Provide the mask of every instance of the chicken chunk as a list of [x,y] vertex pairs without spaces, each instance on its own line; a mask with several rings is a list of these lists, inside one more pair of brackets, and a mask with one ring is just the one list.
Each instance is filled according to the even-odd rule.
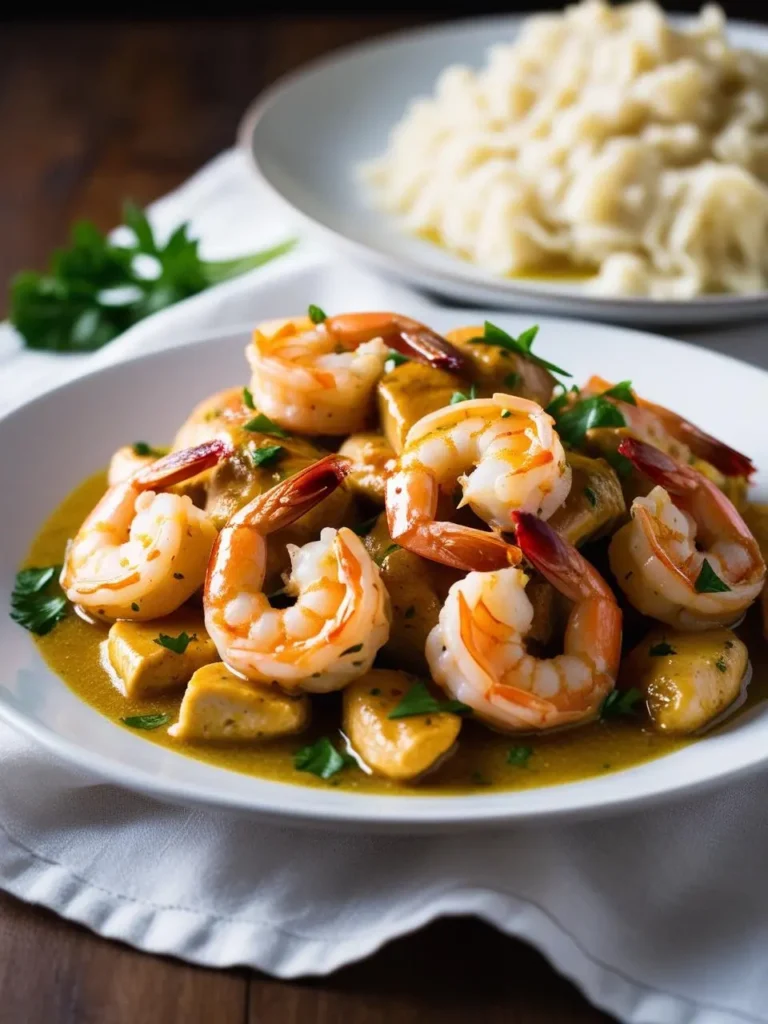
[[[171,616],[146,622],[119,620],[110,627],[107,642],[107,655],[112,668],[121,681],[127,697],[137,699],[148,699],[158,694],[182,689],[197,670],[219,658],[216,648],[205,630],[202,616],[183,608]],[[179,639],[185,633],[190,640],[180,653],[158,641],[164,636],[183,648],[185,641]]]

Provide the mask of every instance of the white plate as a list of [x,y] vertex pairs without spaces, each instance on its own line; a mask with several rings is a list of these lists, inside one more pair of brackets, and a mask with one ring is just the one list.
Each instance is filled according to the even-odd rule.
[[[768,291],[751,296],[713,296],[681,302],[592,297],[576,284],[505,280],[497,277],[429,243],[405,234],[393,218],[375,210],[366,198],[355,171],[359,164],[384,152],[389,133],[413,97],[431,93],[438,73],[455,62],[481,67],[489,45],[515,36],[522,18],[506,17],[463,21],[400,34],[343,49],[278,82],[247,114],[240,129],[240,140],[262,180],[328,242],[394,276],[403,277],[455,300],[515,309],[524,308],[626,323],[687,324],[740,321],[768,314]],[[728,35],[735,44],[768,52],[768,28],[733,21]]]
[[[58,502],[84,477],[105,464],[113,450],[139,434],[159,443],[170,436],[195,402],[215,390],[246,379],[245,334],[233,334],[126,361],[59,387],[0,420],[0,480],[5,481],[0,559],[0,715],[68,760],[131,789],[179,803],[199,803],[245,810],[266,818],[347,828],[414,830],[502,824],[570,815],[597,815],[718,782],[768,760],[768,706],[761,706],[735,720],[731,726],[669,757],[587,781],[526,791],[442,797],[396,797],[361,795],[268,782],[204,764],[151,744],[104,718],[82,702],[45,666],[30,637],[6,615],[14,573],[37,529]],[[538,350],[573,372],[577,382],[597,372],[612,380],[631,378],[641,394],[675,408],[753,457],[759,467],[768,468],[768,435],[754,428],[755,414],[768,397],[768,373],[682,343],[621,328],[542,318]],[[332,291],[321,288],[322,275],[305,272],[297,280],[301,293],[286,304],[286,314],[305,305],[307,298],[334,309]],[[483,311],[434,309],[427,319],[438,330],[482,320]],[[255,317],[277,315],[270,288],[254,288]],[[530,324],[527,318],[501,314],[493,319],[515,334]],[[757,493],[768,494],[768,474],[759,475]],[[423,304],[402,310],[426,318]]]

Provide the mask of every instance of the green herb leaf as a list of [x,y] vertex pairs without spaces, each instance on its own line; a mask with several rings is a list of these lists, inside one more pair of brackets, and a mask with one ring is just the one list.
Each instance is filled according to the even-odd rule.
[[351,528],[354,533],[361,537],[367,536],[373,528],[378,520],[379,516],[377,515],[359,524],[353,525]]
[[598,395],[578,401],[568,409],[555,417],[557,430],[563,442],[573,448],[579,448],[583,443],[587,433],[590,429],[605,427],[625,427],[626,423],[624,416],[616,406],[602,395]]
[[503,381],[504,385],[507,387],[512,388],[516,387],[519,383],[520,379],[520,375],[514,372],[510,372],[512,373],[507,374]]
[[617,474],[620,479],[626,479],[632,474],[633,466],[630,460],[617,451],[607,451],[602,455]]
[[475,399],[477,396],[475,384],[471,385],[468,395],[459,391],[453,393],[450,400],[450,404],[452,405]]
[[171,717],[169,714],[149,714],[145,715],[128,717],[119,719],[121,722],[130,728],[147,731],[154,730],[161,727],[169,722]]
[[376,687],[372,688],[369,692],[371,696],[377,696],[381,695],[381,689]]
[[316,325],[324,322],[327,318],[326,314],[318,305],[310,304],[308,308],[308,317]]
[[403,697],[397,705],[388,715],[388,719],[397,719],[425,714],[431,714],[443,712],[458,714],[464,714],[472,711],[469,706],[457,700],[439,700],[432,696],[424,682],[417,681]]
[[[159,244],[143,211],[131,203],[125,203],[124,219],[134,236],[131,242],[119,245],[106,238],[92,223],[83,221],[73,225],[70,247],[53,253],[48,273],[22,272],[13,280],[10,292],[10,318],[29,348],[60,352],[90,351],[101,347],[150,314],[196,294],[214,284],[262,264],[288,251],[295,244],[294,240],[250,256],[217,263],[206,263],[199,258],[197,241],[188,237],[188,224],[179,225],[164,245]],[[149,274],[138,257],[152,268]]]
[[242,392],[243,403],[248,409],[255,410],[255,406],[253,397],[252,393],[248,387],[243,387]]
[[[68,601],[57,585],[62,566],[25,568],[17,573],[11,599],[11,617],[15,622],[36,635],[47,635],[66,614]],[[53,586],[53,592],[49,589]]]
[[410,605],[404,612],[404,619],[410,619],[416,614],[416,610],[414,605]]
[[603,396],[608,397],[612,397],[632,405],[637,404],[632,388],[631,381],[625,380],[617,384],[603,392]]
[[196,634],[189,635],[183,630],[178,636],[174,637],[162,633],[153,641],[158,645],[171,651],[176,654],[180,655],[184,654],[190,642],[197,639]]
[[597,497],[593,489],[589,487],[585,487],[583,492],[588,502],[592,508],[595,508],[597,504]]
[[528,761],[534,752],[532,747],[516,745],[510,748],[507,755],[506,763],[520,767],[527,767]]
[[704,559],[700,572],[694,584],[695,590],[699,593],[720,593],[729,592],[731,589],[713,570],[708,560]]
[[648,650],[649,656],[656,657],[669,656],[674,655],[678,652],[666,641],[662,641],[652,646]]
[[244,425],[244,429],[250,432],[259,432],[283,438],[289,437],[289,434],[282,429],[264,414],[260,413]]
[[344,656],[352,654],[357,653],[363,649],[363,643],[359,643],[350,647],[343,651],[340,656]]
[[158,458],[166,454],[166,450],[156,448],[144,441],[137,441],[132,444],[132,450],[135,455],[144,457],[145,456],[151,456],[154,458]]
[[611,691],[602,703],[600,710],[600,718],[604,720],[609,718],[635,714],[636,706],[643,698],[641,692],[635,688],[631,688],[625,691],[615,690]]
[[727,670],[727,664],[724,658],[722,656],[715,661],[715,666],[721,673],[725,673]]
[[252,462],[255,467],[266,465],[273,463],[284,449],[282,445],[269,445],[251,451]]
[[407,356],[394,350],[389,350],[384,366],[386,372],[388,373],[397,367],[410,361]]
[[379,555],[374,559],[377,565],[381,567],[386,559],[394,552],[399,549],[399,545],[392,543]]
[[531,348],[539,330],[538,325],[529,328],[515,339],[505,331],[489,321],[485,321],[483,337],[470,340],[474,344],[482,343],[499,347],[524,357],[535,364],[561,376],[570,377],[571,374],[533,353]]
[[354,763],[354,759],[348,754],[339,752],[328,737],[322,737],[314,743],[300,749],[294,756],[294,766],[298,771],[307,772],[323,779],[329,779],[347,766]]

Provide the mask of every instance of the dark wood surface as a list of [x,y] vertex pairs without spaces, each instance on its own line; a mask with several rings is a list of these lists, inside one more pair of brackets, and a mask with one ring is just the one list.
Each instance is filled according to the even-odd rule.
[[[0,34],[0,124],[4,133],[0,169],[0,279],[24,268],[42,268],[52,247],[65,243],[70,221],[84,215],[105,229],[117,222],[124,197],[145,203],[175,187],[215,153],[232,144],[240,115],[256,94],[280,74],[339,45],[417,22],[417,18],[319,18],[64,26],[46,24],[5,26]],[[597,1024],[610,1018],[588,1006],[575,987],[556,975],[538,954],[471,919],[445,920],[396,942],[364,962],[320,980],[281,982],[247,971],[214,972],[147,955],[101,939],[48,913],[0,894],[0,1020],[13,1024],[246,1024],[464,1024],[469,1021],[505,1024]]]

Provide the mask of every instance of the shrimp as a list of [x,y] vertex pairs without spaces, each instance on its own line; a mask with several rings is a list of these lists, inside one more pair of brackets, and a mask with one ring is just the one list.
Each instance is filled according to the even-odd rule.
[[[751,477],[756,468],[750,459],[672,411],[634,395],[637,405],[607,395],[608,399],[619,408],[631,433],[639,439],[660,449],[677,461],[688,462],[691,453],[700,459],[707,461],[727,477]],[[593,375],[582,390],[589,394],[601,394],[611,388],[611,384],[599,377]]]
[[231,448],[219,439],[165,456],[136,472],[133,476],[109,488],[82,525],[68,547],[60,581],[68,599],[95,618],[111,621],[120,618],[142,621],[167,616],[187,600],[202,585],[217,530],[207,514],[193,505],[190,497],[161,491],[197,474],[231,454]]
[[287,691],[327,692],[341,688],[369,670],[378,650],[389,636],[389,600],[378,569],[358,537],[350,529],[323,528],[319,539],[302,546],[288,545],[292,568],[284,592],[297,599],[293,607],[274,609],[262,589],[265,574],[268,536],[298,519],[334,491],[348,473],[348,460],[330,455],[259,496],[236,513],[218,536],[205,582],[204,605],[206,627],[224,662],[235,672],[257,683],[276,683]]
[[468,366],[467,358],[435,332],[414,320],[392,313],[357,313],[329,317],[317,325],[307,317],[269,321],[256,329],[246,352],[252,371],[251,389],[258,409],[283,428],[308,435],[347,435],[363,429],[371,416],[375,386],[382,374],[391,347],[432,366],[460,372]]
[[388,479],[386,501],[389,530],[393,540],[418,555],[465,570],[503,568],[516,558],[515,550],[495,534],[449,522],[435,521],[440,490],[451,495],[458,483],[463,491],[459,507],[468,505],[493,528],[500,531],[514,528],[513,513],[518,510],[529,511],[548,519],[565,501],[571,486],[571,472],[551,417],[532,401],[497,392],[492,398],[471,399],[440,409],[422,418],[410,429],[395,473]]
[[611,570],[631,603],[642,613],[685,631],[703,630],[736,623],[760,593],[767,572],[757,542],[730,500],[706,477],[650,445],[629,438],[622,442],[618,450],[657,485],[644,497],[636,498],[631,507],[632,520],[613,536],[609,551]]
[[529,577],[519,568],[511,567],[491,572],[472,572],[451,587],[437,624],[428,637],[425,651],[433,679],[453,697],[469,705],[480,718],[505,731],[543,730],[589,720],[598,714],[602,703],[614,687],[620,661],[622,626],[622,615],[611,589],[590,563],[547,524],[530,513],[518,512],[514,516],[517,526],[517,542],[525,556],[557,590],[574,603],[565,632],[564,653],[549,659],[538,659],[526,651],[525,641],[533,621],[533,608],[525,590]]

